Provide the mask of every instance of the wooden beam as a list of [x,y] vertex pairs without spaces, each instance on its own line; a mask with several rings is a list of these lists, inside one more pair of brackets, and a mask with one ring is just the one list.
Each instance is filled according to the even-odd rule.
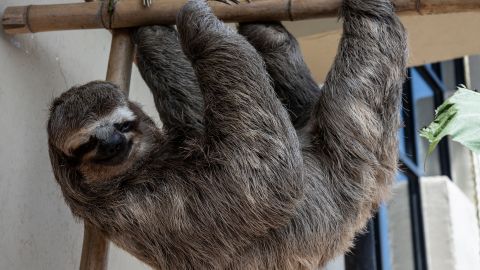
[[112,40],[109,59],[107,71],[106,80],[111,82],[119,86],[126,95],[128,95],[130,83],[132,67],[134,56],[134,45],[131,40],[130,31],[129,29],[117,29],[112,32]]
[[[122,91],[128,95],[131,75],[133,56],[134,58],[134,46],[131,41],[130,34],[128,29],[117,29],[113,31],[111,47],[106,78],[106,80],[118,85]],[[107,270],[108,258],[109,243],[101,231],[85,221],[84,228],[84,235],[81,259],[80,266],[80,270]]]
[[85,221],[84,228],[84,233],[82,251],[80,265],[80,270],[107,270],[108,255],[109,243],[101,232],[90,224]]
[[[148,8],[144,7],[140,0],[123,0],[118,2],[113,6],[109,6],[110,1],[91,2],[70,4],[38,5],[7,7],[3,15],[2,22],[5,31],[10,34],[15,34],[62,30],[103,28],[112,29],[158,24],[174,24],[177,12],[186,1],[182,0],[157,0]],[[228,5],[217,2],[210,2],[217,16],[227,22],[264,21],[281,20],[301,20],[305,19],[336,16],[342,0],[251,0],[251,4],[244,2],[238,5]],[[431,14],[473,11],[480,11],[480,0],[394,0],[397,10],[401,14],[417,13],[424,14]]]

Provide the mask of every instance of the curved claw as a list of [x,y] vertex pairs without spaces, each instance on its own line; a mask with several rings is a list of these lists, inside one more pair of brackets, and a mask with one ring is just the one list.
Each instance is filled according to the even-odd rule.
[[[238,4],[241,2],[238,0],[209,0],[211,1],[215,1],[224,3],[230,5],[231,3]],[[144,6],[146,7],[150,7],[152,4],[153,0],[142,0]],[[250,0],[245,0],[249,3],[252,1]]]
[[[230,5],[232,4],[230,3],[239,4],[240,4],[240,1],[238,0],[212,0],[210,1],[215,1],[224,3]],[[246,1],[250,3],[251,1],[252,0],[248,0]]]
[[152,0],[143,0],[143,5],[146,7],[150,7],[152,3]]

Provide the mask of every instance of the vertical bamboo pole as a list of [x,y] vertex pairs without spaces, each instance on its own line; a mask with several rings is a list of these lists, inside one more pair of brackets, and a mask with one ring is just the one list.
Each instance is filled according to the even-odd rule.
[[107,270],[109,243],[101,232],[97,229],[87,222],[85,222],[84,227],[84,235],[80,266],[80,270]]
[[[132,65],[134,50],[134,46],[130,38],[130,34],[128,29],[119,29],[113,31],[111,47],[106,78],[106,80],[118,85],[122,91],[128,95],[131,75]],[[84,227],[84,235],[81,259],[80,266],[80,270],[107,270],[108,258],[109,242],[101,232],[91,224],[85,222]]]
[[112,41],[107,71],[106,80],[111,82],[119,86],[126,95],[128,95],[129,91],[130,82],[132,66],[134,55],[134,46],[131,40],[130,33],[130,29],[120,29],[112,31]]

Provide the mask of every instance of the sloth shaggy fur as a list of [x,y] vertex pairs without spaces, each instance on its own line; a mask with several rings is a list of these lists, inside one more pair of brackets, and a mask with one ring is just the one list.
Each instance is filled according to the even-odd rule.
[[[216,18],[204,0],[191,0],[179,11],[176,30],[169,26],[140,27],[132,36],[137,48],[137,65],[152,93],[163,124],[161,129],[113,84],[98,81],[71,88],[53,102],[48,127],[50,156],[55,177],[73,214],[96,226],[114,243],[156,269],[226,269],[230,270],[271,269],[315,269],[350,247],[355,234],[361,230],[381,202],[386,199],[397,167],[397,130],[399,126],[399,108],[407,54],[405,32],[389,0],[344,0],[341,8],[344,30],[336,59],[322,88],[317,86],[303,60],[297,41],[280,23],[242,23],[236,32]],[[107,148],[112,141],[121,148]]]

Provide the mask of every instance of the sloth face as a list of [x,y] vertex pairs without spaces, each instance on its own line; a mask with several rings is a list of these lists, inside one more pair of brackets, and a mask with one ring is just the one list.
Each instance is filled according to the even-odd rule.
[[82,127],[67,138],[61,147],[63,152],[76,161],[86,161],[99,164],[108,165],[116,165],[123,162],[128,156],[132,148],[136,127],[138,123],[136,117],[128,107],[122,106],[103,117],[99,119],[91,119],[89,124]]
[[134,104],[128,101],[124,94],[113,84],[102,82],[93,82],[86,85],[73,88],[63,94],[53,102],[48,127],[50,145],[62,152],[68,165],[77,168],[87,181],[107,180],[122,174],[131,169],[135,162],[149,150],[151,143],[151,138],[156,129],[143,112]]

